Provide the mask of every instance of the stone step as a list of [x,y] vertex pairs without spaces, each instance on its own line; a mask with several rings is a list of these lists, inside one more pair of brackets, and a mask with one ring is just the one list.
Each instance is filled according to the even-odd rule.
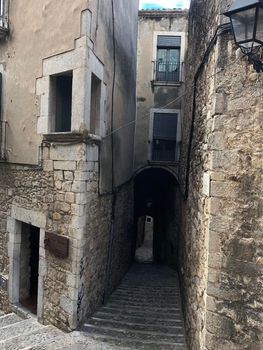
[[151,332],[135,330],[130,331],[121,327],[120,328],[104,327],[100,327],[89,324],[85,324],[83,327],[83,330],[96,339],[98,337],[102,336],[107,338],[108,337],[117,339],[124,338],[143,342],[148,341],[152,342],[175,343],[184,344],[185,340],[184,339],[184,334],[178,334],[178,335],[166,333],[158,332]]
[[165,300],[169,299],[177,301],[180,297],[180,294],[173,293],[167,294],[147,293],[143,294],[140,292],[134,293],[136,292],[131,292],[128,290],[123,291],[117,290],[112,294],[110,298],[116,298],[120,297],[121,298],[135,298],[133,297],[139,298],[142,300],[150,300],[154,301],[159,300]]
[[43,326],[40,324],[35,320],[31,318],[32,319],[27,319],[1,328],[1,333],[0,344],[1,344],[7,340],[25,334],[31,333],[34,331],[41,329]]
[[168,326],[175,326],[182,325],[182,320],[177,318],[173,318],[169,319],[166,315],[164,318],[159,316],[151,317],[148,314],[146,319],[143,315],[143,317],[134,316],[121,314],[119,313],[112,314],[112,313],[103,312],[103,310],[99,310],[94,316],[95,317],[106,320],[113,320],[125,323],[129,322],[131,323],[140,324],[148,324],[152,325],[159,324],[165,324]]
[[22,320],[20,317],[13,313],[9,313],[11,314],[4,315],[0,317],[0,328],[16,323]]
[[146,318],[149,317],[156,317],[172,319],[182,319],[181,311],[180,310],[174,311],[168,310],[170,309],[165,310],[157,309],[151,309],[146,310],[144,309],[127,307],[121,308],[105,306],[101,309],[101,311],[110,313],[114,314],[119,313],[126,315],[127,315]]
[[[131,293],[145,293],[146,296],[150,296],[151,295],[155,296],[170,295],[178,295],[180,294],[180,290],[175,287],[163,288],[156,289],[155,286],[149,286],[149,288],[136,286],[129,286],[121,285],[117,290],[118,292]],[[151,288],[152,290],[149,289]]]
[[[147,350],[187,350],[187,346],[183,343],[179,343],[160,341],[151,341],[133,338],[134,339],[129,339],[125,336],[126,337],[117,336],[119,337],[114,337],[107,335],[108,336],[100,335],[96,334],[94,337],[101,342],[103,342],[113,347],[113,349],[128,350],[142,350],[140,349]],[[99,347],[93,349],[105,349],[107,349],[103,346]]]
[[[182,324],[175,326],[166,325],[165,323],[161,324],[157,324],[153,325],[148,323],[136,323],[120,321],[110,320],[105,320],[95,317],[91,317],[88,322],[89,325],[93,325],[97,327],[106,327],[117,328],[124,327],[126,331],[127,330],[154,332],[168,334],[182,334],[184,333],[184,329],[182,326]],[[84,330],[85,328],[85,324],[84,324]]]
[[113,297],[115,298],[110,298],[107,304],[107,305],[111,305],[118,304],[127,306],[145,308],[149,307],[156,308],[166,308],[168,304],[169,306],[170,304],[170,308],[180,310],[180,303],[178,302],[173,302],[168,299],[162,302],[155,301],[155,302],[148,300],[141,300],[138,298],[131,299],[133,298],[126,299],[124,298],[119,298]]
[[58,350],[66,348],[75,346],[76,342],[77,341],[68,334],[61,334],[63,335],[59,335],[45,341],[37,345],[31,347],[30,350]]
[[0,341],[0,350],[20,350],[24,349],[29,350],[33,348],[35,346],[45,342],[50,339],[55,337],[63,333],[60,331],[52,326],[46,326],[40,325],[41,327],[36,329],[29,333],[26,333],[18,335],[13,335],[13,337],[8,339],[4,341]]

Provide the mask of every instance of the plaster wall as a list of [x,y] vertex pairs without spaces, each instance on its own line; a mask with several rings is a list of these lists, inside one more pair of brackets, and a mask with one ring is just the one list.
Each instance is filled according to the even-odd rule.
[[[78,38],[80,34],[80,12],[86,8],[86,1],[82,0],[78,0],[73,3],[68,0],[64,1],[60,0],[54,2],[49,0],[37,1],[9,1],[9,25],[10,33],[6,40],[1,42],[0,59],[5,68],[6,83],[4,93],[6,106],[3,119],[8,121],[8,158],[12,163],[38,164],[38,149],[41,143],[41,136],[37,134],[38,102],[36,95],[36,79],[42,76],[42,60],[53,55],[70,50],[74,49],[74,39]],[[61,11],[61,8],[67,9],[67,11]]]
[[[181,61],[184,61],[184,57],[186,46],[187,20],[187,11],[176,11],[169,13],[152,11],[148,12],[141,11],[139,14],[138,33],[137,91],[137,117],[135,139],[135,168],[136,170],[148,164],[148,160],[151,124],[150,120],[151,110],[155,108],[158,109],[166,109],[182,111],[183,102],[181,96],[184,90],[184,83],[172,84],[157,84],[154,80],[154,61],[156,60],[157,44],[157,34],[170,35],[177,35],[182,37],[181,57]],[[182,70],[181,80],[184,81],[184,71]]]
[[[136,109],[135,84],[136,76],[136,53],[137,17],[138,1],[132,2],[126,0],[120,4],[115,1],[84,1],[80,0],[73,2],[43,0],[39,2],[9,2],[9,35],[1,41],[0,62],[4,68],[5,84],[3,94],[4,107],[2,119],[8,121],[7,140],[7,155],[10,162],[14,163],[35,165],[39,163],[39,149],[42,139],[41,131],[44,120],[40,120],[40,130],[38,126],[38,119],[42,117],[43,105],[37,91],[37,79],[50,75],[45,69],[45,61],[57,56],[60,61],[60,54],[74,55],[78,49],[76,40],[85,34],[89,39],[92,53],[103,67],[103,73],[102,80],[104,101],[101,106],[105,123],[102,127],[102,136],[109,135],[111,131],[122,127],[119,132],[114,133],[113,140],[111,136],[107,136],[102,143],[101,190],[107,192],[111,190],[112,183],[111,174],[111,148],[113,143],[114,165],[114,185],[118,186],[130,179],[132,174],[133,158],[134,123],[129,123],[135,119]],[[86,91],[87,102],[82,104],[82,110],[73,108],[73,116],[85,119],[89,118],[89,108],[90,90],[87,78],[83,69],[76,71],[74,83],[80,80],[84,83],[78,85],[78,93],[81,98],[82,91]],[[83,130],[83,121],[74,122],[74,130]],[[88,54],[87,70],[92,69],[92,55]],[[85,67],[85,62],[80,59],[79,66],[73,65],[71,69]],[[88,10],[86,18],[82,16],[84,10]],[[84,122],[84,129],[90,130]],[[52,73],[59,73],[59,69]],[[63,62],[60,69],[63,71]]]

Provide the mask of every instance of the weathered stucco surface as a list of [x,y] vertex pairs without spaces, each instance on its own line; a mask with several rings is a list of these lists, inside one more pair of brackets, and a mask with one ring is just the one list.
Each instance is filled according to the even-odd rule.
[[[226,33],[219,37],[197,82],[196,108],[190,168],[189,195],[183,206],[183,215],[181,251],[181,274],[183,285],[187,332],[191,349],[228,349],[232,350],[247,349],[260,350],[263,345],[262,271],[262,181],[260,173],[262,169],[262,152],[263,76],[255,72],[235,46],[232,34]],[[185,183],[185,169],[190,126],[192,116],[193,78],[210,39],[224,17],[219,14],[223,13],[230,1],[192,1],[189,22],[189,46],[187,62],[188,70],[186,80],[186,103],[183,131],[183,149],[181,163],[182,184]]]
[[187,23],[187,11],[180,10],[176,11],[139,11],[138,33],[137,90],[137,119],[135,135],[135,161],[134,165],[136,170],[148,164],[149,156],[149,148],[151,123],[150,121],[151,109],[162,109],[177,110],[181,112],[182,118],[183,102],[183,98],[179,98],[184,93],[184,69],[182,66],[182,82],[175,84],[169,84],[165,83],[161,84],[154,82],[154,61],[156,60],[157,42],[157,34],[165,33],[164,35],[175,33],[175,35],[182,36],[181,57],[183,63],[186,45]]
[[[38,112],[36,96],[36,78],[42,77],[42,59],[74,48],[74,40],[80,36],[80,12],[86,8],[86,1],[80,0],[74,2],[67,0],[66,1],[60,0],[54,2],[50,0],[37,1],[10,1],[9,8],[10,30],[10,34],[5,42],[1,42],[0,62],[5,66],[5,87],[4,94],[5,98],[4,117],[8,122],[8,156],[11,162],[29,164],[38,164],[38,148],[41,142],[41,138],[36,131]],[[61,11],[61,8],[67,9],[67,11]]]

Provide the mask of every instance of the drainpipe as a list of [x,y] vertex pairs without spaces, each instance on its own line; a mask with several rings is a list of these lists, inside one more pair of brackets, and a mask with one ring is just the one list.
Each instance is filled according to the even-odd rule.
[[112,14],[112,32],[113,54],[113,77],[112,94],[111,99],[112,99],[111,122],[111,157],[112,165],[111,169],[112,181],[112,195],[111,218],[111,227],[109,241],[108,246],[108,250],[106,270],[106,276],[104,290],[103,301],[103,305],[107,301],[108,295],[111,270],[112,256],[114,237],[114,231],[115,211],[117,192],[115,185],[115,181],[114,174],[115,176],[114,155],[114,103],[115,93],[116,71],[116,54],[115,31],[115,17],[114,4],[114,0],[111,0]]

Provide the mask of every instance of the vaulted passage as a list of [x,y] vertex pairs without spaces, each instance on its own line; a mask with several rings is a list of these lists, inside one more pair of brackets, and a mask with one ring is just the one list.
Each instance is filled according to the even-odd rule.
[[154,262],[165,264],[176,269],[178,258],[179,224],[180,213],[179,212],[179,199],[177,183],[175,177],[169,172],[160,168],[151,168],[145,170],[137,175],[135,179],[135,185],[134,189],[135,199],[135,221],[137,228],[137,248],[140,249],[135,258],[143,262],[143,248],[139,248],[144,245],[144,238],[148,239],[149,233],[150,220],[152,220],[152,253]]
[[133,349],[158,350],[162,349],[187,350],[185,336],[178,275],[177,276],[178,258],[179,226],[179,199],[177,183],[175,177],[170,172],[160,168],[151,168],[143,171],[136,176],[134,188],[135,202],[135,214],[136,240],[135,262],[121,284],[110,297],[107,303],[88,319],[82,328],[88,336],[120,349]]

